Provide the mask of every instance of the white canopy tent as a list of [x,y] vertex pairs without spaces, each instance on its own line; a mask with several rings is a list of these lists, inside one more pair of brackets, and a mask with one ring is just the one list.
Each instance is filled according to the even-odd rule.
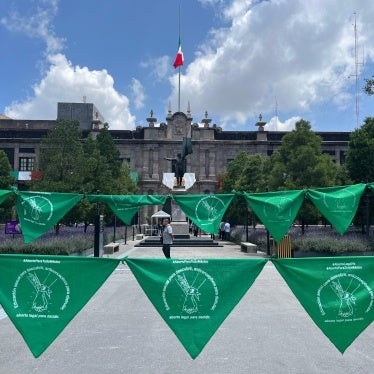
[[[171,215],[167,213],[162,210],[160,210],[152,215],[151,218],[151,231],[150,229],[151,235],[159,235],[159,229],[158,225],[156,225],[158,219],[169,218],[170,220]],[[157,228],[157,229],[155,228],[156,226]],[[156,222],[153,221],[155,220]]]
[[170,214],[167,213],[162,210],[159,211],[155,213],[151,216],[152,220],[154,218],[158,219],[156,218],[170,218]]

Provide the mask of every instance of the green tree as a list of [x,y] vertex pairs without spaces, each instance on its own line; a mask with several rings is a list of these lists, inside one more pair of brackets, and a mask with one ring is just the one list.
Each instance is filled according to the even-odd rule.
[[[58,122],[55,128],[41,141],[40,168],[43,174],[43,180],[32,182],[32,190],[94,194],[98,192],[102,194],[134,194],[137,190],[137,185],[131,178],[128,164],[122,164],[119,158],[119,152],[116,148],[106,124],[95,140],[90,134],[84,141],[77,121],[64,121]],[[83,221],[87,224],[93,221],[96,206],[84,199],[64,217],[63,222],[72,222]],[[104,205],[101,210],[108,221],[112,218],[112,212]]]
[[105,157],[108,164],[110,168],[113,178],[118,178],[119,176],[121,167],[120,154],[119,150],[115,146],[113,139],[109,131],[109,126],[106,122],[103,128],[97,136],[96,138],[101,155]]
[[332,186],[336,183],[337,169],[329,155],[323,154],[321,146],[322,138],[314,133],[309,122],[304,120],[301,120],[296,123],[294,130],[282,137],[282,144],[278,149],[271,157],[271,169],[268,180],[269,189],[274,190],[285,190]]
[[[265,175],[264,170],[266,163],[266,158],[258,154],[250,155],[243,151],[236,156],[234,160],[229,163],[227,167],[227,174],[224,175],[222,179],[222,192],[231,192],[232,190],[250,192],[263,192],[266,188]],[[244,197],[238,196],[229,207],[224,217],[232,223],[244,224],[243,219],[254,219],[253,214],[249,215],[247,205]]]
[[364,91],[369,95],[374,95],[374,77],[370,78],[372,79],[365,79],[366,85],[365,83]]
[[233,190],[251,192],[261,192],[265,190],[266,184],[264,173],[265,158],[258,154],[250,155],[243,151],[241,151],[235,158],[235,159],[228,164],[227,173],[223,178],[222,183],[222,191],[227,192]]
[[[362,126],[351,133],[350,140],[346,157],[346,166],[349,175],[354,183],[370,182],[370,183],[374,181],[374,117],[367,117]],[[354,221],[355,225],[361,225],[363,234],[365,231],[364,226],[366,222],[366,208],[365,203],[362,198]],[[370,217],[374,217],[374,209],[373,204],[371,204],[370,213]],[[373,202],[373,195],[369,188],[366,192]]]
[[36,181],[32,183],[32,189],[42,191],[69,192],[82,192],[83,173],[82,172],[85,168],[83,156],[83,146],[81,140],[81,134],[78,121],[72,121],[62,120],[57,122],[56,126],[46,137],[42,139],[40,149],[40,168],[43,176],[42,181]]
[[[271,157],[271,165],[268,180],[269,190],[289,190],[302,189],[314,187],[325,187],[335,185],[338,171],[336,166],[328,154],[323,154],[321,146],[322,138],[314,133],[309,122],[304,120],[299,120],[295,125],[295,129],[282,137],[282,144],[278,149]],[[305,200],[302,208],[299,213],[299,219],[302,221],[304,230],[304,222],[314,222],[320,218],[320,214],[310,201]]]
[[83,182],[84,192],[90,194],[96,193],[98,191],[102,194],[113,194],[113,178],[110,166],[106,157],[101,153],[98,141],[94,139],[90,134],[85,141],[83,148],[84,163],[85,167],[83,173]]
[[[14,181],[14,177],[11,176],[11,171],[12,169],[8,158],[6,154],[3,150],[0,150],[0,189],[4,189],[8,190],[13,185]],[[0,207],[0,216],[3,222],[12,218],[12,208],[14,205],[14,198],[9,198],[3,202]]]
[[8,158],[6,154],[3,150],[0,150],[0,189],[9,189],[10,187],[14,182],[14,177],[11,176],[11,173],[12,169]]
[[350,176],[355,183],[368,182],[374,182],[374,117],[367,117],[362,126],[351,133],[350,140],[346,157],[346,166]]
[[138,187],[136,182],[131,176],[131,171],[130,166],[127,161],[123,161],[121,165],[119,176],[119,177],[116,182],[117,182],[118,187],[117,185],[118,194],[127,195],[136,194],[138,191]]

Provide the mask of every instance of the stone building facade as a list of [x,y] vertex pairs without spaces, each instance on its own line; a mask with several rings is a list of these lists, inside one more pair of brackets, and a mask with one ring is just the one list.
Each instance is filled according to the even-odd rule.
[[[147,118],[148,126],[139,126],[134,130],[112,130],[111,133],[115,144],[119,150],[121,159],[128,161],[132,171],[138,174],[139,194],[166,194],[172,191],[162,183],[164,173],[170,173],[173,167],[172,162],[166,158],[175,158],[182,150],[183,137],[191,137],[193,153],[186,156],[186,172],[195,174],[196,182],[187,192],[197,194],[218,192],[219,175],[226,172],[227,165],[241,150],[251,154],[271,155],[281,144],[282,138],[287,132],[265,131],[266,123],[260,119],[253,131],[225,131],[219,126],[212,124],[207,114],[199,123],[194,122],[189,109],[185,113],[168,111],[165,122],[156,124],[157,120],[151,111],[151,116]],[[14,120],[1,116],[0,121],[0,149],[5,151],[14,171],[29,171],[38,170],[38,162],[41,137],[45,135],[56,125],[56,121],[38,120]],[[58,103],[57,119],[78,119],[84,138],[91,132],[98,132],[104,123],[104,119],[94,105],[89,103]],[[322,145],[323,152],[328,153],[337,164],[343,163],[349,140],[349,132],[317,132],[323,138]]]

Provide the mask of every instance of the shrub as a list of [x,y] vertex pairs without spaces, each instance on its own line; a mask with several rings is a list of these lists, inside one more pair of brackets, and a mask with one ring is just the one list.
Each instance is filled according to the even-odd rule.
[[346,239],[342,239],[338,240],[334,238],[330,238],[321,236],[323,237],[317,238],[298,238],[292,241],[292,246],[293,250],[305,251],[324,252],[334,254],[338,254],[346,252],[362,252],[370,250],[370,245],[363,241]]

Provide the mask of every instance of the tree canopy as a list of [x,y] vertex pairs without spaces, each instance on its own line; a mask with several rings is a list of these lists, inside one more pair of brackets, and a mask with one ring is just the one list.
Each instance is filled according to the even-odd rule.
[[[119,152],[116,148],[107,125],[95,138],[90,134],[86,139],[82,139],[82,134],[79,128],[79,122],[63,120],[58,122],[56,126],[41,142],[40,161],[40,167],[43,177],[42,181],[32,181],[31,186],[32,190],[40,191],[82,193],[93,194],[99,192],[106,195],[117,194],[134,194],[137,190],[136,182],[131,179],[128,163],[121,163]],[[84,199],[64,219],[68,221],[91,221],[95,212],[93,205]],[[104,208],[106,217],[111,218],[112,213],[109,209]]]
[[52,131],[50,131],[46,137],[42,139],[40,150],[40,169],[44,175],[42,181],[34,182],[32,187],[43,191],[68,192],[74,192],[78,193],[82,192],[83,177],[85,168],[81,138],[82,135],[79,129],[79,122],[75,121],[59,120]]
[[354,182],[358,183],[365,182],[370,182],[374,180],[374,117],[367,117],[362,126],[351,133],[349,145],[346,160],[346,166],[350,176]]
[[337,172],[336,166],[329,155],[323,154],[321,146],[322,138],[312,131],[310,123],[304,120],[300,120],[295,125],[295,129],[282,137],[282,144],[278,149],[271,157],[271,168],[268,180],[269,190],[282,190],[301,189],[311,187],[318,187],[333,186],[336,180]]
[[365,79],[366,85],[365,83],[364,91],[369,95],[374,95],[374,77],[370,78],[372,79]]

